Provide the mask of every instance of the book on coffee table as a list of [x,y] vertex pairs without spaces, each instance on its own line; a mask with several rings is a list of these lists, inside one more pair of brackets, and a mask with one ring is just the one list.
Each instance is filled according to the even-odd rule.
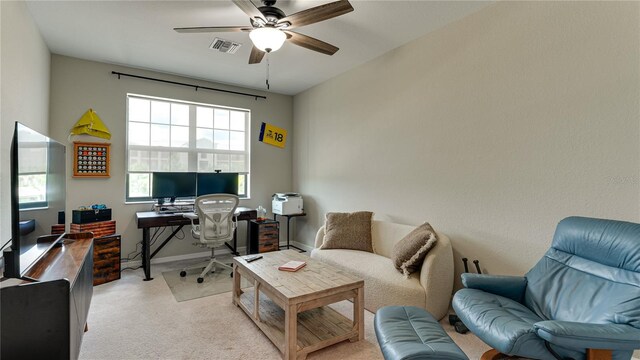
[[278,267],[278,270],[286,271],[290,271],[294,272],[300,269],[306,265],[306,262],[302,261],[294,261],[292,260]]

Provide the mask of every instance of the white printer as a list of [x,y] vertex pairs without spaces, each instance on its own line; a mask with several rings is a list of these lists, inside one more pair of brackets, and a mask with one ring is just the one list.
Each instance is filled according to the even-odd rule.
[[303,213],[303,200],[300,194],[296,193],[275,193],[272,198],[272,213],[280,215],[287,215],[298,214]]

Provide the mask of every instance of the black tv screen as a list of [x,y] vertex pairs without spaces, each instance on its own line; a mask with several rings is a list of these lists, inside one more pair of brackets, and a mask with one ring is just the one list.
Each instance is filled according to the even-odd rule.
[[171,198],[173,201],[176,198],[187,198],[196,196],[196,173],[192,172],[154,172],[152,175],[152,188],[151,190],[152,198],[157,199]]
[[7,261],[4,273],[6,277],[21,277],[30,267],[34,263],[59,241],[62,236],[47,242],[38,244],[38,238],[52,233],[52,225],[58,224],[60,219],[64,224],[64,215],[61,220],[59,215],[64,214],[66,197],[66,175],[65,146],[58,142],[16,121],[11,147],[11,234],[12,238],[10,249],[5,249],[4,257]]
[[224,193],[229,194],[238,195],[238,173],[197,173],[197,196],[200,196],[210,194]]

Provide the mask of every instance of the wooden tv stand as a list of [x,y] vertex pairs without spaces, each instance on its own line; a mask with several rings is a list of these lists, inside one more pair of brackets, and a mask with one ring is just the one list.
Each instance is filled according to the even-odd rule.
[[34,281],[25,281],[1,288],[0,319],[1,350],[0,358],[49,359],[78,359],[79,353],[93,291],[93,233],[75,233],[64,235],[63,245],[52,248],[25,273],[23,277]]

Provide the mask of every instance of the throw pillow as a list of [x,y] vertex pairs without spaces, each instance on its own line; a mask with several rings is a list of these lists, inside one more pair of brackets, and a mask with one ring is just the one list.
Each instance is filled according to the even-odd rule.
[[350,213],[326,213],[325,234],[323,243],[319,249],[348,249],[373,252],[371,229],[371,220],[373,213],[366,211],[361,211]]
[[437,240],[436,233],[429,223],[426,222],[419,226],[394,245],[392,258],[395,268],[401,272],[407,277],[412,273],[419,270],[427,253],[435,244]]

